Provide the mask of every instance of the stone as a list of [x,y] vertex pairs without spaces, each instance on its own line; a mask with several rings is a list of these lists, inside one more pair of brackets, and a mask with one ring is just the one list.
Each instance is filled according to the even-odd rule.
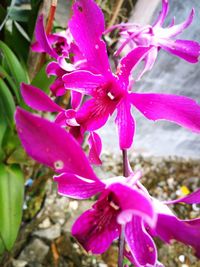
[[12,266],[15,267],[23,267],[27,266],[28,262],[24,260],[17,260],[13,259],[12,262]]
[[[44,242],[37,238],[35,238],[29,243],[21,253],[18,259],[18,260],[22,262],[23,261],[36,262],[40,263],[43,261],[49,250],[49,248]],[[19,265],[15,267],[20,267]]]
[[43,229],[47,228],[51,226],[51,223],[49,218],[47,218],[41,223],[40,223],[38,227],[41,229]]
[[33,233],[33,235],[38,237],[50,240],[53,240],[57,238],[61,235],[61,228],[59,224],[56,224],[46,229],[38,230]]

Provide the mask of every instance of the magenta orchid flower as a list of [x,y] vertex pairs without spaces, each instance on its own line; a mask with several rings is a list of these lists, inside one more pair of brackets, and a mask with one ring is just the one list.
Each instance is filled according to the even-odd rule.
[[35,31],[36,42],[31,45],[32,50],[39,53],[43,53],[44,52],[48,54],[53,58],[57,59],[60,55],[68,57],[69,55],[70,44],[72,41],[71,35],[69,31],[57,33],[50,34],[46,34],[44,25],[43,20],[43,15],[40,15],[37,20],[36,24]]
[[[62,77],[65,74],[85,66],[86,61],[85,60],[77,45],[74,42],[71,34],[68,28],[65,32],[49,34],[49,35],[46,34],[43,22],[43,15],[40,15],[37,20],[35,30],[36,42],[32,44],[32,50],[40,53],[45,52],[51,57],[57,60],[57,62],[54,61],[49,63],[46,70],[48,76],[52,75],[56,77],[55,81],[51,84],[50,89],[55,96],[60,96],[65,94],[66,90],[63,84]],[[72,98],[72,107],[74,108],[80,104],[80,100],[77,104],[77,99],[81,100],[81,94],[76,92],[71,92]],[[68,61],[67,63],[66,58]]]
[[[137,182],[137,173],[126,179],[122,177],[117,177],[118,182],[116,182],[116,178],[110,179],[106,182],[98,201],[93,205],[91,209],[85,212],[77,219],[72,228],[72,233],[83,247],[87,250],[95,254],[101,254],[106,250],[114,239],[118,238],[120,230],[119,225],[125,225],[125,232],[126,250],[124,254],[128,259],[138,267],[146,266],[163,266],[157,259],[157,251],[152,237],[157,236],[165,242],[170,243],[173,239],[191,246],[195,249],[197,257],[200,257],[200,218],[191,220],[182,220],[178,219],[164,202],[163,203],[149,196],[146,190],[141,184]],[[53,178],[58,184],[58,190],[59,194],[77,199],[84,199],[92,196],[95,192],[95,186],[98,193],[100,186],[96,180],[94,183],[86,179],[77,176],[72,179],[67,174],[62,174]],[[153,218],[157,218],[155,228],[146,223],[144,215],[139,217],[141,211],[137,214],[138,210],[133,212],[134,208],[130,208],[133,203],[136,196],[132,190],[136,190],[142,192],[152,200],[153,208],[157,215]],[[195,192],[183,198],[173,201],[167,203],[169,204],[183,202],[189,204],[200,203],[200,189]]]
[[192,203],[200,203],[200,189],[193,193],[185,197],[169,202],[161,203],[151,198],[148,193],[139,182],[140,174],[137,173],[127,178],[121,177],[117,177],[104,181],[102,181],[96,176],[79,144],[72,137],[68,132],[57,124],[44,119],[18,108],[15,116],[18,134],[25,149],[32,158],[54,169],[59,175],[54,178],[58,185],[58,192],[63,195],[78,199],[84,199],[100,193],[100,197],[90,210],[83,213],[74,224],[72,228],[72,233],[83,246],[88,251],[95,253],[102,253],[109,247],[112,241],[119,237],[121,226],[125,225],[125,238],[128,249],[124,254],[137,266],[161,266],[157,260],[157,251],[152,236],[158,236],[167,243],[174,239],[186,244],[191,245],[196,251],[197,256],[200,257],[200,247],[199,243],[200,233],[200,219],[190,220],[180,220],[170,211],[167,205],[179,202]]
[[[71,135],[82,145],[84,137],[84,132],[81,126],[76,122],[75,117],[76,111],[72,109],[66,110],[62,108],[58,105],[47,95],[40,89],[33,86],[22,83],[21,86],[21,92],[24,100],[27,105],[33,109],[40,111],[49,112],[54,112],[58,114],[55,119],[55,123],[63,127],[67,127]],[[97,165],[101,164],[100,156],[102,148],[102,144],[99,135],[95,132],[90,132],[88,140],[89,148],[89,159],[90,163]]]
[[[121,225],[127,223],[126,229],[133,216],[140,218],[154,229],[156,222],[156,216],[150,198],[140,190],[131,187],[131,183],[136,180],[134,176],[127,180],[130,182],[128,184],[122,176],[118,182],[116,178],[108,180],[110,182],[102,182],[95,174],[90,166],[89,162],[78,143],[60,126],[45,119],[35,116],[28,112],[18,108],[15,117],[17,126],[17,130],[23,146],[29,155],[34,159],[54,169],[60,175],[55,177],[55,180],[58,184],[58,189],[59,193],[72,197],[80,199],[88,198],[101,192],[101,196],[92,209],[84,213],[75,223],[72,231],[75,237],[83,244],[86,249],[96,253],[100,253],[106,250],[110,246],[111,242],[119,236]],[[152,251],[153,246],[149,255],[144,255],[145,258],[149,258],[148,261],[154,261],[157,254]],[[152,246],[152,241],[149,235],[144,231],[146,243]],[[129,234],[127,240],[134,237]],[[136,251],[135,254],[140,253]]]
[[135,123],[131,113],[131,107],[132,105],[141,111],[145,117],[151,120],[158,120],[165,119],[174,122],[195,132],[200,132],[200,107],[196,102],[189,98],[181,96],[163,94],[143,93],[145,94],[133,93],[130,91],[131,83],[131,72],[148,53],[155,48],[151,47],[137,47],[120,60],[116,74],[112,74],[106,49],[106,46],[101,37],[105,30],[103,13],[95,3],[91,0],[76,1],[73,7],[74,13],[69,23],[70,31],[77,45],[91,67],[91,70],[76,70],[63,76],[64,85],[67,89],[91,96],[92,98],[86,101],[76,113],[76,121],[83,126],[85,130],[92,131],[96,130],[103,126],[116,109],[117,110],[116,123],[118,128],[120,148],[125,149],[129,148],[132,144],[135,128]]
[[[83,247],[87,250],[95,254],[100,254],[106,251],[114,240],[118,238],[121,230],[121,226],[125,225],[125,239],[130,248],[131,252],[137,260],[141,257],[144,262],[152,265],[156,262],[157,256],[156,248],[152,239],[145,229],[144,226],[144,221],[154,229],[156,222],[156,216],[152,204],[151,199],[136,187],[131,186],[131,179],[129,179],[129,184],[124,177],[118,177],[104,182],[104,186],[101,191],[101,194],[98,200],[92,207],[92,208],[85,212],[77,219],[72,228],[72,233]],[[62,174],[53,178],[58,184],[58,190],[59,194],[77,199],[85,199],[95,194],[95,187],[99,188],[98,182],[92,183],[86,179],[76,176],[72,179],[68,176],[70,175]],[[132,240],[137,243],[135,247],[132,245]],[[140,246],[145,249],[141,250]]]
[[77,141],[63,128],[60,125],[34,115],[18,107],[15,116],[18,134],[23,145],[28,155],[39,162],[48,166],[55,170],[55,172],[60,173],[66,172],[69,173],[74,173],[81,176],[90,178],[96,180],[96,176],[94,172],[88,163],[88,160],[85,155]]
[[121,29],[122,43],[116,53],[117,57],[128,43],[132,49],[139,46],[151,46],[153,47],[145,58],[145,66],[138,78],[139,80],[146,71],[151,70],[157,58],[158,52],[161,48],[166,51],[187,61],[191,63],[197,63],[200,53],[200,44],[194,41],[188,40],[175,39],[175,37],[182,33],[185,29],[189,27],[193,20],[194,14],[194,8],[191,12],[187,19],[182,23],[174,26],[174,19],[169,27],[163,28],[163,25],[169,9],[169,5],[168,0],[162,0],[162,10],[159,15],[153,26],[142,26],[135,24],[128,23],[128,24],[115,25],[106,31],[105,33],[117,28]]

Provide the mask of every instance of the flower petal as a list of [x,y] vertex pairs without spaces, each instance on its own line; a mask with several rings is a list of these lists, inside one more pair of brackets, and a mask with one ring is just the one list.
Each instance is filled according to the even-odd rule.
[[145,93],[141,94],[137,93],[130,94],[130,100],[135,107],[141,112],[142,112],[145,117],[151,120],[160,120],[165,119],[174,122],[195,132],[200,132],[200,106],[193,100],[187,97],[174,95],[163,94]]
[[56,59],[58,56],[55,52],[51,47],[46,34],[43,22],[43,15],[40,15],[37,20],[35,30],[35,35],[36,39],[45,52],[51,56],[52,57]]
[[169,5],[168,0],[162,0],[162,9],[158,17],[155,22],[154,21],[153,27],[159,27],[163,25],[164,21],[167,16],[169,9]]
[[94,74],[88,71],[82,70],[78,71],[75,71],[71,73],[63,75],[63,81],[66,89],[71,89],[81,93],[86,94],[92,95],[92,92],[102,84],[105,83],[105,80],[103,76],[101,75]]
[[107,187],[108,190],[114,194],[114,195],[117,199],[117,206],[119,206],[121,210],[120,214],[118,216],[118,223],[122,224],[126,224],[127,222],[131,221],[133,215],[137,215],[143,218],[146,222],[152,226],[155,225],[156,221],[156,214],[155,214],[151,200],[148,196],[144,195],[142,191],[134,189],[125,184],[115,182]]
[[53,61],[49,63],[48,64],[46,68],[46,72],[48,76],[52,75],[57,76],[63,76],[66,72],[63,70],[61,68],[57,62]]
[[58,176],[54,176],[54,181],[58,183],[58,190],[59,194],[72,198],[79,199],[86,199],[91,197],[98,193],[99,193],[103,190],[105,186],[100,180],[96,179],[95,181],[78,176],[74,174],[66,173],[64,173]]
[[101,218],[99,212],[94,209],[90,209],[92,210],[89,210],[84,213],[77,219],[72,228],[72,234],[79,242],[84,248],[87,251],[89,251],[95,254],[100,254],[106,251],[109,247],[114,239],[115,239],[119,236],[119,232],[116,223],[113,221],[108,224],[105,224],[99,225],[99,221]]
[[65,94],[66,92],[66,88],[65,90],[64,84],[61,77],[59,77],[51,84],[50,89],[54,95],[58,97],[59,96],[61,96]]
[[121,100],[117,107],[117,115],[115,121],[115,122],[117,125],[118,130],[119,140],[120,149],[127,149],[131,147],[133,140],[135,129],[135,122],[132,116],[131,111],[131,105],[127,98],[125,98]]
[[104,125],[108,119],[110,114],[114,111],[115,107],[114,103],[107,102],[106,100],[104,101],[100,99],[91,99],[87,101],[82,105],[82,107],[77,111],[76,118],[77,122],[86,130],[90,131],[94,131],[98,129]]
[[66,124],[66,116],[65,112],[67,111],[64,110],[58,114],[55,119],[54,122],[60,125],[60,126],[64,126],[65,128]]
[[[157,208],[159,209],[158,213],[158,218],[156,227],[154,231],[155,231],[155,235],[160,237],[164,241],[169,243],[172,240],[176,240],[185,244],[188,245],[193,246],[196,251],[197,256],[200,257],[200,241],[199,243],[200,237],[200,217],[199,219],[189,220],[181,220],[176,217],[172,213],[168,208],[168,207],[161,203],[157,203]],[[159,204],[159,208],[158,207]]]
[[137,78],[137,81],[141,79],[144,74],[148,71],[150,71],[153,67],[158,55],[158,48],[156,47],[152,47],[152,48],[147,55],[146,55],[144,60],[145,60],[144,68],[142,69],[141,74],[140,72]]
[[132,70],[144,59],[145,55],[150,51],[151,47],[137,47],[130,52],[124,57],[121,60],[118,67],[117,72],[118,77],[121,82],[125,83],[126,86],[128,86],[129,80],[130,75]]
[[196,10],[192,9],[191,12],[186,20],[182,23],[177,25],[173,25],[167,29],[166,28],[167,36],[169,37],[173,37],[177,35],[182,33],[186,28],[190,26],[192,22],[194,17],[195,11]]
[[97,133],[93,132],[91,132],[89,137],[88,142],[90,147],[89,154],[89,160],[91,164],[100,165],[102,164],[102,161],[100,160],[100,156],[102,148],[102,144],[101,139]]
[[21,86],[21,92],[24,100],[27,105],[32,108],[41,111],[57,112],[61,112],[64,110],[54,102],[51,99],[48,95],[47,95],[40,89],[28,84],[22,83]]
[[71,103],[72,109],[78,109],[80,107],[83,97],[84,96],[80,93],[75,91],[71,91]]
[[177,41],[166,39],[159,39],[159,42],[158,42],[161,47],[168,52],[181,58],[191,63],[197,63],[198,61],[199,56],[200,52],[200,45],[198,42],[187,40],[175,40]]
[[183,202],[183,203],[192,204],[200,204],[200,189],[199,189],[194,192],[184,197],[177,199],[169,201],[163,202],[166,204],[173,204]]
[[19,136],[24,147],[28,154],[34,159],[56,170],[58,173],[65,172],[73,173],[91,179],[96,179],[96,176],[91,168],[87,159],[80,146],[66,130],[62,128],[57,124],[49,121],[45,119],[35,116],[28,112],[18,107],[17,109],[15,117]]
[[136,263],[136,266],[147,266],[148,264],[152,266],[155,266],[157,259],[157,252],[156,247],[153,240],[149,234],[147,232],[144,226],[143,222],[141,218],[136,216],[133,216],[132,220],[125,226],[125,238],[128,245],[131,251],[134,261],[133,263]]
[[69,27],[72,34],[75,40],[83,54],[86,58],[89,64],[101,73],[107,74],[110,70],[107,52],[106,51],[106,47],[105,43],[101,39],[103,33],[105,29],[103,12],[101,10],[93,0],[84,0],[82,1],[78,1],[73,5],[73,9],[74,13],[69,23]]

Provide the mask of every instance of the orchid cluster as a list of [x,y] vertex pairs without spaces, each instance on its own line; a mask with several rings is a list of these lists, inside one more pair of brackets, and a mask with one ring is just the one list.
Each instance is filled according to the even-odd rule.
[[[127,151],[133,143],[135,128],[135,122],[132,112],[132,107],[137,108],[148,120],[168,120],[195,132],[200,132],[200,106],[193,100],[185,96],[151,93],[135,93],[135,84],[147,71],[151,70],[161,48],[191,63],[197,63],[200,52],[200,44],[194,41],[174,39],[175,37],[191,24],[194,13],[193,9],[186,21],[176,26],[174,20],[168,28],[161,28],[168,13],[168,0],[162,0],[162,10],[154,25],[145,27],[135,24],[121,24],[113,26],[109,29],[105,29],[103,13],[94,0],[77,0],[73,5],[73,14],[69,22],[69,28],[63,33],[46,34],[42,15],[38,18],[35,31],[36,41],[31,47],[34,51],[47,53],[53,59],[46,68],[47,75],[55,75],[55,80],[49,88],[55,97],[63,96],[68,90],[71,95],[71,108],[67,110],[60,106],[40,89],[28,84],[21,84],[21,93],[27,105],[33,109],[46,112],[56,113],[53,122],[18,108],[15,117],[19,136],[26,151],[32,158],[52,168],[56,173],[53,180],[57,183],[59,194],[76,199],[86,199],[96,195],[98,199],[94,205],[77,219],[72,228],[72,234],[87,251],[96,254],[100,254],[106,251],[114,240],[120,238],[119,261],[118,267],[123,267],[123,256],[127,257],[135,266],[163,266],[158,260],[156,247],[153,238],[158,237],[165,242],[169,243],[174,239],[193,247],[197,256],[200,257],[200,218],[189,220],[181,220],[174,215],[169,206],[180,202],[188,204],[200,203],[200,189],[189,195],[179,199],[166,202],[161,202],[151,196],[140,181],[141,172],[133,172],[130,167],[127,156]],[[102,144],[97,130],[105,125],[109,117],[113,115],[116,110],[115,122],[118,130],[119,147],[123,152],[124,171],[123,176],[113,177],[109,179],[100,179],[95,173],[90,164],[100,165]],[[114,55],[120,59],[115,71],[111,66],[103,36],[116,28],[120,30],[120,46]],[[88,136],[89,152],[87,156],[82,148],[83,140]],[[138,65],[144,62],[142,70],[135,80],[132,75]],[[120,58],[125,46],[129,47],[127,52]]]

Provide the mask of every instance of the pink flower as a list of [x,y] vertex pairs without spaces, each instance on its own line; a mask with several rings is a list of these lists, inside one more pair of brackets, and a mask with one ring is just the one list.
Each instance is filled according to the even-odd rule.
[[103,13],[96,4],[91,0],[82,0],[75,3],[73,7],[74,13],[69,23],[69,27],[73,37],[77,45],[87,61],[87,63],[90,67],[90,72],[88,69],[84,70],[77,70],[63,76],[65,88],[77,92],[91,96],[91,99],[88,100],[78,109],[75,117],[78,123],[81,124],[84,130],[93,131],[98,129],[104,125],[115,110],[117,110],[116,123],[118,128],[120,149],[128,149],[132,144],[135,128],[135,123],[131,113],[131,107],[132,105],[142,112],[145,117],[151,120],[156,120],[165,119],[174,122],[195,132],[200,132],[200,107],[196,102],[189,98],[181,96],[163,94],[145,93],[147,94],[131,93],[131,87],[132,83],[131,76],[132,71],[144,57],[154,49],[152,46],[135,48],[120,60],[116,74],[112,73],[111,70],[105,44],[101,37],[105,30]]
[[151,46],[153,47],[145,58],[145,66],[142,72],[139,76],[138,79],[147,71],[152,68],[156,60],[158,52],[161,48],[166,51],[183,59],[191,63],[197,63],[200,53],[200,46],[198,42],[193,41],[189,40],[175,39],[176,36],[182,33],[185,29],[189,27],[193,20],[194,14],[194,8],[191,12],[187,19],[182,23],[174,26],[174,19],[169,26],[164,28],[163,25],[169,9],[169,5],[168,0],[162,0],[162,10],[160,13],[153,26],[141,26],[137,24],[123,24],[115,25],[110,29],[107,30],[107,33],[113,29],[118,28],[121,30],[122,41],[123,39],[122,44],[117,51],[115,55],[119,55],[126,45],[129,44],[132,49],[139,46]]
[[[24,100],[27,105],[32,108],[36,110],[48,112],[54,112],[58,113],[55,119],[55,123],[56,123],[63,127],[67,127],[69,129],[69,133],[81,144],[83,143],[84,135],[84,131],[81,125],[77,123],[75,119],[76,111],[72,109],[65,110],[58,105],[47,95],[40,89],[33,86],[22,83],[21,86],[21,92]],[[101,163],[100,157],[102,146],[101,139],[97,133],[90,131],[88,140],[89,148],[89,157],[90,163],[98,165],[102,164]],[[79,101],[79,98],[73,100],[74,104]]]
[[115,239],[119,237],[122,224],[125,228],[125,239],[129,250],[123,253],[137,266],[161,266],[157,260],[157,251],[152,237],[157,236],[166,242],[169,242],[174,239],[186,244],[190,245],[195,248],[197,256],[200,257],[200,219],[188,220],[180,220],[171,212],[167,205],[183,202],[189,204],[196,203],[200,203],[200,189],[193,193],[183,198],[169,202],[162,203],[152,198],[138,180],[141,176],[140,173],[131,174],[129,178],[117,177],[102,181],[96,176],[80,146],[66,130],[62,128],[57,124],[44,119],[18,108],[15,116],[18,134],[25,149],[32,158],[54,169],[59,175],[53,178],[58,184],[58,192],[63,195],[77,199],[85,199],[100,193],[99,198],[92,208],[82,214],[73,225],[72,233],[83,246],[85,249],[94,253],[101,253],[105,251]]

